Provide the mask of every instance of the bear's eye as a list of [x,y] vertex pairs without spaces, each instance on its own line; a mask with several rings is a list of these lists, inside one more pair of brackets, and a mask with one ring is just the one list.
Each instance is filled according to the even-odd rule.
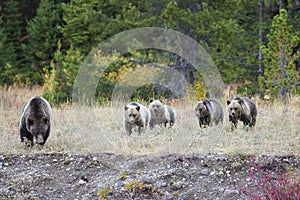
[[135,119],[136,114],[129,114],[130,117],[134,117]]

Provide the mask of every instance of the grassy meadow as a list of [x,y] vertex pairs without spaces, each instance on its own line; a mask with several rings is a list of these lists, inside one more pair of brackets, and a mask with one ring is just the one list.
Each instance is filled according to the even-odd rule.
[[53,107],[53,119],[50,135],[43,149],[39,149],[35,146],[32,150],[25,149],[19,138],[19,121],[23,104],[30,98],[36,95],[42,95],[41,88],[12,88],[0,89],[0,154],[37,153],[51,153],[55,152],[68,153],[114,153],[130,155],[153,154],[159,155],[172,153],[187,154],[226,153],[232,155],[242,154],[243,155],[261,154],[284,155],[300,155],[300,97],[292,99],[286,110],[280,103],[270,105],[263,103],[258,103],[258,108],[259,112],[256,127],[248,131],[243,129],[241,121],[237,130],[231,132],[224,100],[225,119],[223,125],[212,127],[205,129],[200,129],[196,118],[194,114],[193,107],[196,101],[182,101],[170,104],[174,109],[176,113],[176,121],[173,128],[161,129],[157,127],[150,131],[149,128],[144,135],[139,136],[135,133],[129,136],[124,133],[123,122],[123,113],[124,105],[119,106],[113,105],[89,107],[82,107],[68,104],[58,107]]

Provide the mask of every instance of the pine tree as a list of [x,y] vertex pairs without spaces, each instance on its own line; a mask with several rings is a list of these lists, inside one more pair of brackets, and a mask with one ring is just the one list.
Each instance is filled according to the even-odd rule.
[[59,40],[58,44],[58,48],[54,55],[54,58],[51,63],[51,70],[47,71],[48,72],[44,75],[45,81],[43,88],[44,96],[52,103],[59,104],[67,101],[71,99],[73,90],[73,83],[75,79],[83,57],[78,49],[76,50],[71,47],[64,56],[61,50],[62,45]]
[[299,73],[296,69],[295,62],[300,52],[294,53],[294,49],[299,42],[299,38],[293,31],[293,27],[290,25],[288,25],[288,18],[287,11],[281,8],[280,14],[275,16],[272,25],[270,32],[267,36],[268,40],[268,44],[261,47],[264,58],[263,62],[265,67],[265,71],[264,76],[259,77],[259,82],[260,86],[265,94],[273,98],[279,96],[282,101],[286,105],[289,94],[297,92],[297,86],[299,89],[300,81],[299,83],[300,78]]
[[33,74],[31,77],[32,82],[41,84],[43,77],[41,76],[46,68],[50,66],[50,62],[53,57],[55,52],[57,48],[57,41],[63,36],[60,32],[58,27],[62,24],[61,13],[61,3],[57,3],[53,0],[41,0],[37,13],[35,18],[28,22],[27,30],[28,34],[27,53],[27,59],[31,66],[31,70]]
[[18,1],[12,0],[7,1],[3,10],[3,34],[6,36],[2,39],[2,44],[4,45],[3,56],[0,58],[3,59],[4,66],[1,66],[1,71],[4,73],[1,73],[2,79],[5,84],[11,84],[15,81],[23,81],[19,80],[21,76],[22,69],[24,64],[24,57],[22,48],[22,43],[21,39],[22,35],[21,19],[22,15],[20,14],[19,5]]
[[102,31],[102,27],[99,25],[99,21],[102,20],[101,15],[101,11],[96,10],[98,6],[103,4],[97,0],[86,0],[88,1],[80,0],[72,0],[68,3],[62,3],[63,14],[64,26],[61,27],[61,31],[64,35],[70,42],[73,48],[78,49],[86,54],[90,51],[92,46],[96,46],[97,44],[95,41],[98,34]]
[[4,54],[6,53],[5,49],[6,35],[5,35],[2,27],[3,25],[3,21],[1,16],[0,19],[0,53],[1,57],[0,62],[0,75],[1,73],[0,80],[0,84],[3,84],[5,81],[5,77],[3,75],[5,72],[5,68],[7,60],[7,55]]

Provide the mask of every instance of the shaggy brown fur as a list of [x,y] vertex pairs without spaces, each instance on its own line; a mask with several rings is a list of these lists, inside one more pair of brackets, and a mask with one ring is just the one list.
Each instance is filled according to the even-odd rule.
[[228,100],[227,102],[229,115],[229,122],[233,123],[232,124],[232,130],[237,127],[238,120],[243,122],[244,126],[247,126],[254,127],[256,123],[257,113],[257,108],[255,103],[248,98],[246,97],[242,97],[238,98],[235,98],[231,101]]
[[174,125],[175,121],[175,113],[171,107],[162,103],[160,100],[151,100],[150,102],[149,109],[151,113],[150,128],[151,130],[156,125],[164,126],[165,127],[166,127],[168,123],[170,127]]
[[125,106],[124,111],[125,109],[124,116],[124,124],[126,132],[130,135],[132,133],[132,129],[137,127],[138,129],[138,134],[144,133],[145,132],[150,120],[150,113],[148,109],[144,106],[141,104],[134,102],[132,102]]
[[219,101],[218,101],[214,99],[205,99],[201,101],[198,101],[194,107],[194,110],[196,115],[198,119],[200,128],[205,128],[206,126],[210,126],[214,123],[215,124],[223,123],[224,113],[223,114],[223,109]]
[[40,145],[44,145],[50,133],[50,129],[52,112],[50,105],[45,99],[39,96],[36,96],[31,99],[25,103],[24,107],[23,105],[22,113],[20,121],[20,136],[21,142],[25,141],[25,145],[29,147],[33,146],[33,140],[35,139],[36,143]]

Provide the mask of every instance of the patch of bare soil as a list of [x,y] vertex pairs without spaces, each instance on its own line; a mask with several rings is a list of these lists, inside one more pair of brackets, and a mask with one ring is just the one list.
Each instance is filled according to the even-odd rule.
[[[31,154],[27,155],[0,155],[0,199],[98,199],[100,195],[104,199],[246,199],[248,198],[240,188],[247,188],[248,192],[253,190],[250,181],[249,169],[252,167],[248,157],[238,156],[229,156],[222,154],[216,154],[185,156],[181,155],[167,155],[159,157],[155,156],[130,156],[110,154],[90,154],[86,155],[70,154]],[[299,175],[300,169],[300,158],[293,156],[283,157],[265,156],[253,157],[259,163],[269,171],[286,170],[292,167]]]

